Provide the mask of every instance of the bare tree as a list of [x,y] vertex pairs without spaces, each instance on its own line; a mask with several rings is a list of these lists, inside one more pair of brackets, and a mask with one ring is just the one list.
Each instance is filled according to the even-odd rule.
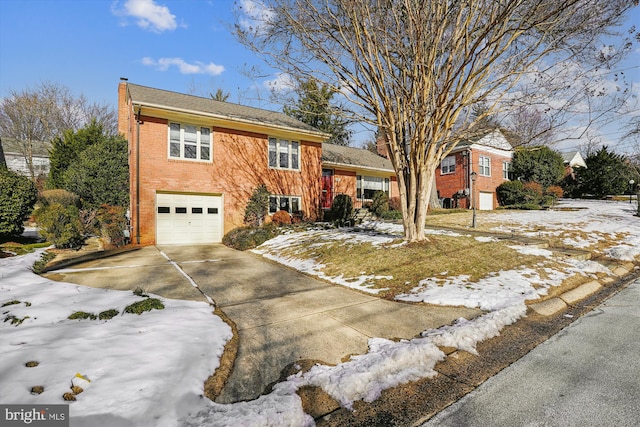
[[[625,13],[637,1],[631,0],[516,0],[504,1],[482,0],[450,1],[409,0],[263,0],[264,10],[258,14],[252,11],[253,25],[240,21],[237,27],[240,40],[264,56],[271,66],[297,77],[312,77],[340,91],[354,104],[353,113],[384,131],[388,151],[398,179],[405,237],[409,241],[424,241],[424,227],[434,173],[440,162],[461,140],[468,138],[475,122],[485,117],[472,115],[473,106],[482,103],[487,107],[484,115],[491,115],[502,109],[505,101],[518,99],[514,92],[524,77],[545,67],[546,61],[576,63],[594,59],[592,54],[600,36],[619,23]],[[606,60],[614,61],[613,55],[607,55]]]
[[104,125],[106,132],[114,136],[117,132],[117,112],[109,106],[88,102],[84,96],[74,97],[69,88],[55,83],[45,82],[32,89],[25,89],[21,91],[11,90],[8,95],[0,100],[0,136],[14,139],[18,142],[21,152],[25,159],[32,179],[35,179],[35,169],[33,164],[34,144],[44,144],[47,149],[51,140],[68,129],[77,130],[94,118]]
[[555,142],[555,127],[553,118],[534,106],[519,106],[510,112],[507,126],[508,130],[516,136],[517,140],[516,145],[532,147],[535,146],[552,146]]

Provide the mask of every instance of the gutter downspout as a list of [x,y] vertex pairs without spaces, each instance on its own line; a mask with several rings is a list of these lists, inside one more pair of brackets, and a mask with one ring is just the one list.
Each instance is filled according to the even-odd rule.
[[140,166],[140,156],[139,152],[140,146],[140,127],[141,123],[140,116],[141,107],[139,107],[136,116],[136,179],[136,244],[139,245],[140,243],[140,206],[139,208],[140,200],[140,174],[139,170]]

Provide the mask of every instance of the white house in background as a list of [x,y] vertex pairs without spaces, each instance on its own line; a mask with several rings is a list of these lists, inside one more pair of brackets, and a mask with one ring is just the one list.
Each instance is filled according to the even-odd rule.
[[573,152],[562,153],[563,158],[565,166],[568,166],[572,168],[579,167],[587,167],[585,162],[579,151],[571,151]]
[[[2,137],[0,142],[2,145],[7,168],[18,173],[26,176],[30,176],[30,171],[22,148],[18,141],[13,138]],[[44,142],[36,141],[33,144],[33,153],[32,158],[35,176],[48,175],[50,168],[50,162],[48,148],[48,144]]]

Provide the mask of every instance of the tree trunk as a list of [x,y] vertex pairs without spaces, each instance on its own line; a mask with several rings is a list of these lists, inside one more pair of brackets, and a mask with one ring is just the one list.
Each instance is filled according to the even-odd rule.
[[440,205],[440,201],[438,197],[437,187],[436,182],[436,175],[437,174],[433,173],[433,176],[431,188],[429,206],[432,209],[436,209],[441,207]]
[[6,160],[4,154],[1,138],[0,139],[0,169],[6,169],[7,167]]

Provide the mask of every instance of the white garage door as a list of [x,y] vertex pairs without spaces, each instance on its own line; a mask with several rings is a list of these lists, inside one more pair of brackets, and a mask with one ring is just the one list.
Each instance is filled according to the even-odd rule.
[[222,196],[203,195],[171,194],[160,193],[156,194],[156,244],[192,244],[221,242],[223,235],[223,209]]
[[493,205],[494,197],[493,193],[481,192],[479,194],[479,210],[493,210]]

